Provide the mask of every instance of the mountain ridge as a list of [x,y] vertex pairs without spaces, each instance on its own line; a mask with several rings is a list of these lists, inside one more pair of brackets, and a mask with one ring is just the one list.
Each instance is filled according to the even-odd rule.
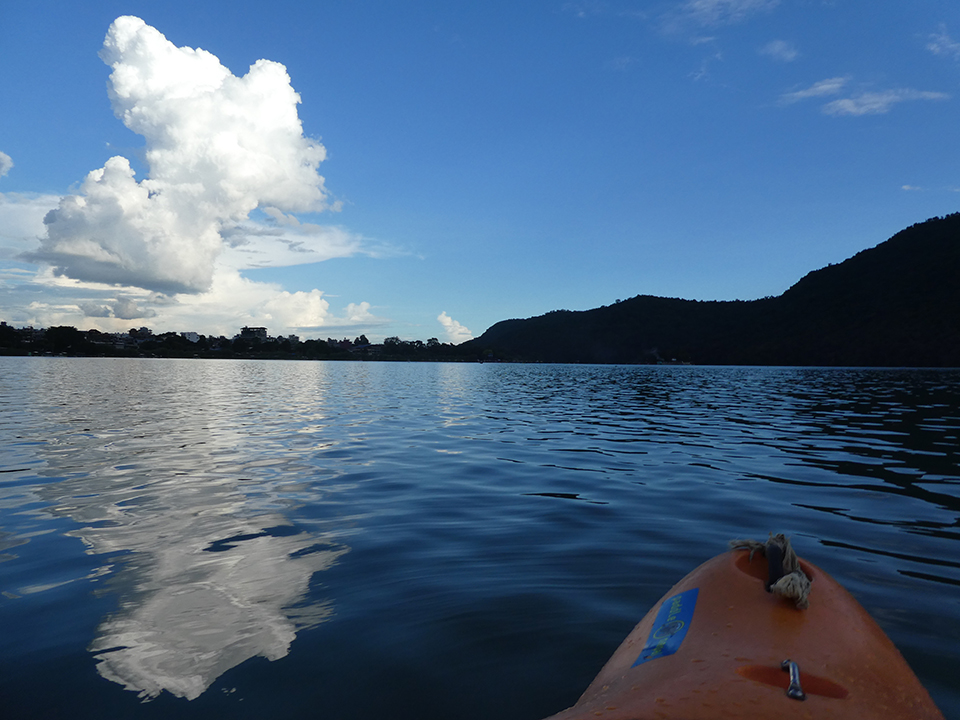
[[842,262],[809,272],[779,296],[747,301],[701,301],[641,295],[611,305],[582,311],[556,310],[533,318],[504,320],[493,325],[479,337],[461,346],[499,359],[530,362],[647,363],[676,361],[703,364],[882,366],[960,366],[960,212],[914,224],[876,246],[860,252]]

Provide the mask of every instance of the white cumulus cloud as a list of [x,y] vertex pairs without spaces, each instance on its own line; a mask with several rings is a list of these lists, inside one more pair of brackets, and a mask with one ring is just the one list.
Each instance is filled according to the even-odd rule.
[[[214,55],[201,49],[179,48],[137,17],[124,16],[110,26],[100,56],[112,68],[108,89],[114,111],[127,127],[144,137],[148,177],[138,181],[126,157],[111,157],[103,167],[88,174],[77,194],[68,196],[45,218],[46,234],[30,259],[50,264],[59,273],[82,280],[134,286],[165,293],[201,293],[210,289],[226,235],[232,236],[234,246],[256,207],[273,208],[278,212],[319,211],[329,207],[324,181],[317,171],[326,154],[322,144],[304,136],[296,108],[300,100],[283,65],[259,59],[242,78],[234,76]],[[333,235],[334,244],[320,251],[324,238],[313,232],[313,255],[319,259],[356,252],[357,244]]]
[[4,176],[13,168],[14,164],[10,156],[0,150],[0,177]]
[[471,331],[460,323],[449,316],[444,310],[437,318],[437,319],[443,327],[448,341],[454,344],[458,344],[473,339],[473,335]]
[[[134,320],[147,319],[157,332],[188,330],[231,337],[243,325],[266,326],[272,334],[318,335],[332,328],[368,333],[390,321],[375,315],[368,302],[351,302],[334,308],[321,289],[289,291],[277,284],[245,278],[243,271],[313,263],[363,252],[370,255],[389,254],[390,247],[371,248],[366,240],[340,227],[319,225],[295,214],[340,209],[330,201],[318,168],[326,153],[319,141],[305,137],[296,107],[300,101],[282,64],[260,59],[241,77],[234,76],[214,55],[201,49],[179,48],[137,17],[120,17],[109,27],[100,56],[111,69],[108,90],[114,112],[127,127],[143,136],[146,177],[138,178],[127,158],[116,155],[88,174],[74,193],[63,197],[0,193],[0,260],[26,260],[41,265],[31,272],[14,265],[0,267],[0,302],[6,309],[8,321],[39,326],[74,325],[112,332],[127,330]],[[9,170],[6,154],[0,154],[0,166]]]

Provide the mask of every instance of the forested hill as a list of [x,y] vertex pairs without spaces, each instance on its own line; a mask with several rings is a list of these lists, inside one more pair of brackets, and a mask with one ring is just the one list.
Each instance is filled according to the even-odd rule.
[[700,364],[820,365],[857,366],[960,366],[960,217],[959,213],[910,226],[886,241],[843,262],[810,273],[778,297],[747,301],[694,301],[641,295],[612,305],[585,311],[555,311],[539,317],[499,322],[466,346],[503,360],[555,362],[644,363],[679,361]]

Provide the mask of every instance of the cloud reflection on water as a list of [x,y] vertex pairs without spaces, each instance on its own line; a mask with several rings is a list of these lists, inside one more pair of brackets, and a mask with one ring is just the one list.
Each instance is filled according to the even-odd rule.
[[[126,526],[105,528],[87,527],[74,533],[82,538],[93,553],[114,552],[124,546],[142,555],[136,564],[142,577],[122,600],[119,612],[103,621],[90,648],[98,660],[97,670],[102,676],[146,697],[154,697],[164,690],[192,701],[225,671],[257,655],[274,661],[285,656],[302,623],[285,610],[307,594],[312,573],[328,568],[345,549],[315,548],[315,538],[304,533],[282,536],[263,532],[262,523],[279,522],[281,518],[256,517],[260,524],[221,516],[219,523],[204,522],[204,518],[172,513],[139,518]],[[230,535],[252,536],[222,551],[210,552],[210,545]],[[320,622],[331,610],[325,603],[312,611],[309,624]]]
[[118,597],[118,609],[102,621],[90,646],[100,675],[149,700],[164,691],[193,701],[226,671],[257,655],[274,661],[287,655],[297,632],[321,622],[332,613],[331,603],[309,594],[312,575],[331,566],[349,548],[291,523],[284,513],[292,505],[284,494],[297,489],[303,468],[271,456],[271,448],[260,445],[236,415],[253,409],[236,407],[241,391],[255,399],[254,383],[191,383],[191,389],[205,388],[206,396],[182,397],[168,385],[164,402],[145,404],[143,376],[134,378],[138,392],[127,396],[120,387],[111,390],[126,401],[105,402],[106,388],[72,386],[71,397],[38,399],[45,424],[63,430],[35,448],[45,467],[40,473],[55,479],[40,491],[51,513],[81,525],[67,534],[82,539],[88,554],[103,558],[105,565],[94,581]]

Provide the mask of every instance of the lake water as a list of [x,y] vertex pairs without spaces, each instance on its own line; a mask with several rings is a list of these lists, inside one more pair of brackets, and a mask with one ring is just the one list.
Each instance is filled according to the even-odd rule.
[[689,569],[725,549],[728,539],[787,532],[799,553],[842,581],[890,635],[948,717],[960,718],[960,379],[958,371],[21,358],[0,358],[0,715],[4,718],[486,718],[534,720],[572,704],[640,617]]

